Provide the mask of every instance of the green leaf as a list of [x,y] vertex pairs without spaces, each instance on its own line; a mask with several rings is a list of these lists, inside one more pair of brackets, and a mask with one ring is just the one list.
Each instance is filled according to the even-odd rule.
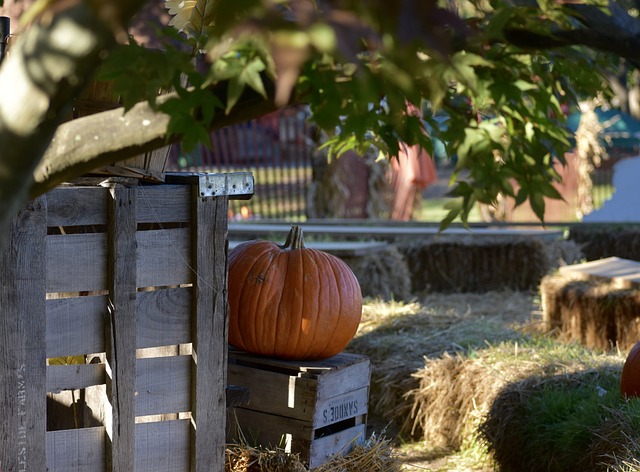
[[207,30],[213,26],[214,22],[214,16],[216,0],[197,0],[189,18],[189,22],[188,31],[197,38],[201,38],[206,34]]
[[562,196],[558,191],[554,185],[544,183],[546,184],[542,186],[541,191],[544,196],[547,197],[554,199],[561,200],[565,200]]
[[267,94],[262,79],[261,74],[266,68],[264,62],[259,58],[255,58],[241,70],[239,79],[258,93],[264,98],[267,99]]
[[233,107],[238,101],[243,92],[245,87],[245,83],[238,77],[232,77],[229,81],[228,86],[227,99],[227,103],[225,111],[228,114]]
[[529,200],[532,209],[540,221],[544,221],[545,204],[544,199],[542,194],[538,193],[532,193]]
[[439,231],[443,231],[450,226],[451,223],[460,215],[462,208],[461,202],[458,202],[454,207],[450,209],[446,216],[442,219],[439,225]]

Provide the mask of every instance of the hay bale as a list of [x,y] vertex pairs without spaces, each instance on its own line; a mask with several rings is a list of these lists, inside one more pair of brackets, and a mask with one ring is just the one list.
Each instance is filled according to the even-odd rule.
[[[603,364],[593,368],[584,368],[554,375],[539,374],[505,385],[493,401],[491,407],[479,429],[481,438],[486,442],[489,451],[501,470],[556,471],[630,471],[639,469],[623,467],[625,462],[637,460],[638,446],[637,422],[633,410],[629,411],[624,404],[618,408],[608,407],[605,399],[598,401],[599,411],[590,411],[588,422],[573,410],[577,408],[590,408],[583,402],[586,398],[571,394],[579,390],[595,390],[597,385],[619,378],[620,364]],[[540,398],[549,391],[565,398],[561,408],[557,408],[550,423],[535,426],[536,416],[540,414]],[[569,444],[564,444],[556,438],[566,436]],[[551,419],[543,416],[544,421]]]
[[402,253],[394,245],[390,245],[386,248],[373,253],[355,257],[343,257],[344,261],[350,266],[357,278],[361,287],[363,296],[367,297],[380,298],[384,300],[408,300],[412,297],[411,286],[411,278],[407,262]]
[[[424,368],[415,374],[420,383],[420,387],[406,396],[413,401],[416,428],[422,430],[424,443],[443,450],[485,447],[500,470],[510,471],[575,470],[595,470],[589,467],[563,468],[550,467],[563,444],[559,443],[548,449],[540,448],[532,453],[531,442],[543,433],[531,426],[533,413],[527,407],[527,399],[563,387],[567,393],[562,404],[569,413],[576,403],[572,403],[571,388],[581,386],[590,398],[599,398],[598,386],[604,385],[609,393],[607,398],[610,403],[622,402],[616,387],[622,363],[619,355],[596,355],[579,346],[524,338],[519,342],[506,342],[481,350],[474,351],[472,355],[444,354],[440,359],[426,359]],[[607,445],[605,439],[597,446],[596,439],[606,433],[600,429],[592,435],[593,441],[578,452],[575,446],[571,454],[579,453],[581,459],[589,455],[586,464],[597,459],[602,462],[603,450],[616,453],[620,450]],[[637,408],[626,413],[626,418],[637,419]],[[627,431],[638,430],[636,425]],[[592,404],[600,405],[596,399]]]
[[443,352],[455,352],[465,349],[460,345],[469,346],[470,340],[497,342],[507,339],[518,339],[521,335],[513,326],[528,322],[533,306],[530,293],[502,291],[493,293],[455,294],[428,294],[419,304],[416,300],[411,303],[371,301],[365,304],[362,322],[356,336],[346,348],[350,352],[366,355],[370,358],[372,367],[370,388],[368,424],[388,428],[403,439],[419,439],[423,437],[423,430],[413,419],[414,399],[409,393],[419,388],[421,380],[415,373],[423,371],[425,364],[424,358],[439,358]]
[[568,272],[548,275],[543,278],[540,288],[542,302],[543,324],[545,332],[557,332],[567,341],[574,341],[593,349],[608,350],[614,347],[625,350],[630,349],[640,338],[640,290],[613,287],[614,280],[606,279],[586,279],[578,274]]
[[402,244],[401,249],[408,263],[413,282],[412,289],[414,293],[426,290],[437,292],[484,292],[498,290],[528,290],[537,289],[542,277],[562,263],[574,263],[580,256],[580,252],[575,243],[562,240],[547,241],[519,236],[513,237],[505,236],[489,240],[469,237],[444,237],[431,240],[411,241]]
[[626,225],[618,224],[616,225],[576,225],[571,227],[568,233],[568,239],[575,242],[581,248],[586,260],[591,261],[613,256],[640,261],[640,226],[636,224],[630,224]]
[[419,387],[407,393],[405,397],[412,402],[413,431],[421,433],[424,441],[431,446],[447,450],[458,450],[471,437],[475,436],[478,427],[499,391],[516,375],[526,375],[527,371],[516,371],[502,370],[485,362],[460,355],[452,355],[446,353],[439,359],[426,359],[424,368],[413,375],[419,380]]

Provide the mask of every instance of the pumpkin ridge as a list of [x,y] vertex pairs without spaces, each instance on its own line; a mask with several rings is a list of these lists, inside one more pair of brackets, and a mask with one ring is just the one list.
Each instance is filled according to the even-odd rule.
[[276,339],[278,331],[277,321],[278,311],[273,309],[281,304],[282,294],[281,287],[284,281],[281,268],[283,256],[282,251],[276,246],[270,253],[266,255],[266,268],[265,273],[270,273],[269,277],[259,293],[255,295],[255,300],[256,304],[253,312],[255,315],[252,321],[253,325],[256,330],[256,350],[261,353],[270,354],[269,346],[273,343],[272,339]]
[[[228,296],[230,308],[230,326],[229,331],[231,344],[240,349],[244,348],[243,334],[240,328],[240,314],[242,294],[245,285],[237,282],[246,280],[248,272],[252,267],[241,257],[245,251],[251,248],[254,243],[250,241],[241,244],[231,251],[228,262],[230,268],[228,278],[228,286],[229,294]],[[237,334],[238,339],[235,339]]]
[[[302,323],[306,316],[307,324],[307,332],[312,333],[310,338],[306,340],[303,346],[299,346],[303,336],[299,337],[296,347],[296,353],[301,351],[300,356],[304,358],[312,357],[316,355],[317,347],[317,337],[318,333],[322,328],[319,324],[319,319],[321,315],[321,303],[322,305],[321,292],[322,282],[314,284],[307,284],[308,272],[312,267],[314,271],[310,278],[312,280],[319,280],[323,274],[319,269],[315,256],[317,251],[312,249],[306,249],[304,253],[303,264],[303,293],[304,301],[302,305],[301,333],[302,331]],[[312,293],[307,296],[309,285],[316,287],[315,293]],[[303,337],[308,338],[308,336]]]
[[[239,275],[240,280],[244,282],[238,298],[237,312],[236,314],[238,326],[245,326],[248,324],[252,326],[252,330],[243,334],[243,330],[238,330],[242,346],[236,346],[244,350],[255,350],[258,346],[257,341],[260,337],[253,314],[260,299],[260,294],[265,285],[264,283],[257,284],[251,281],[253,274],[268,273],[269,264],[265,265],[267,270],[262,270],[265,268],[264,257],[268,255],[273,249],[273,243],[263,244],[257,242],[244,249],[256,250],[256,246],[262,252],[247,260],[243,259],[244,264],[240,263],[240,268],[245,268]],[[258,284],[257,295],[253,295]],[[246,306],[248,301],[251,306]]]
[[283,274],[283,269],[286,265],[287,259],[287,255],[278,247],[272,254],[270,264],[270,268],[274,275],[275,279],[272,279],[268,286],[268,290],[265,298],[260,300],[262,306],[260,319],[262,331],[260,351],[266,355],[275,356],[274,341],[278,338],[281,306],[283,302],[284,294],[284,287],[286,283],[286,273]]
[[[299,291],[304,283],[304,266],[305,250],[286,250],[287,262],[286,276],[284,286],[284,290],[286,290],[286,302],[282,307],[285,313],[278,313],[282,317],[281,321],[288,325],[288,331],[285,339],[283,339],[277,345],[278,356],[283,351],[287,350],[288,346],[299,344],[300,340],[305,338],[302,329],[302,320],[304,316],[304,290]],[[296,357],[299,351],[294,350]]]
[[[343,294],[338,298],[340,299],[339,312],[341,320],[336,319],[332,333],[330,337],[331,343],[341,345],[350,341],[356,333],[360,322],[362,309],[361,294],[359,284],[355,276],[346,262],[339,258],[326,253],[325,255],[334,274],[334,278],[336,285],[336,292]],[[355,299],[360,300],[357,307],[352,304]],[[340,331],[340,328],[349,328],[349,331]],[[350,293],[343,293],[348,288]],[[335,347],[331,349],[335,352]],[[329,344],[326,349],[329,349]]]
[[[246,293],[247,287],[246,283],[239,284],[238,284],[240,288],[236,297],[237,299],[237,304],[233,314],[235,319],[235,324],[242,326],[245,318],[242,314],[246,312],[245,302],[246,298],[244,294]],[[234,282],[246,281],[254,267],[255,260],[252,260],[250,265],[244,258],[240,258],[240,262],[234,268]],[[237,333],[238,339],[232,339],[230,340],[238,349],[248,350],[251,343],[251,334],[239,328]],[[242,254],[245,249],[251,249],[255,248],[251,245],[244,248],[238,254],[239,258]]]
[[[305,299],[304,281],[306,270],[304,262],[305,260],[306,251],[298,250],[302,248],[294,248],[288,247],[287,250],[290,261],[288,269],[293,269],[295,279],[292,284],[288,276],[287,290],[291,292],[291,301],[285,305],[290,308],[287,341],[288,346],[294,346],[292,351],[296,356],[303,357],[304,352],[300,353],[299,346],[304,337],[302,326],[306,308]],[[297,287],[301,287],[301,291],[296,298]],[[295,303],[301,299],[299,310]],[[287,276],[293,275],[287,270]],[[296,326],[294,326],[294,313],[295,315]],[[299,244],[299,233],[296,240]]]
[[324,330],[325,342],[321,351],[324,355],[328,350],[330,354],[334,355],[338,353],[333,353],[332,345],[334,344],[337,330],[340,325],[339,321],[343,314],[342,310],[343,306],[343,298],[340,294],[340,282],[341,278],[334,266],[334,257],[324,253],[319,254],[324,260],[325,266],[330,266],[332,273],[332,277],[326,277],[328,281],[332,282],[331,297],[333,299],[334,292],[338,302],[338,306],[329,308],[333,311],[337,311],[337,313],[332,313],[331,322],[333,320],[333,326],[329,327],[325,326]]

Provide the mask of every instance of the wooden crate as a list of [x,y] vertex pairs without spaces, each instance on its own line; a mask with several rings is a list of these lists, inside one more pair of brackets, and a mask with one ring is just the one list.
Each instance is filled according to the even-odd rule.
[[239,351],[230,351],[228,365],[228,380],[230,384],[246,387],[250,390],[249,405],[232,409],[229,419],[228,440],[236,440],[242,437],[251,445],[260,445],[266,447],[281,447],[289,452],[297,453],[311,468],[320,466],[332,456],[349,452],[354,444],[364,442],[366,434],[366,424],[371,366],[368,357],[345,352],[326,360],[305,362],[274,359],[255,356]]
[[[249,196],[254,185],[251,174],[173,175],[168,184],[140,185],[133,179],[112,179],[98,186],[62,186],[31,202],[14,220],[7,248],[0,256],[0,380],[0,439],[0,471],[94,471],[223,471],[225,443],[225,398],[227,343],[227,200]],[[92,390],[98,391],[105,409],[93,413],[102,420],[97,426],[47,431],[47,392]],[[86,361],[80,364],[52,365],[52,360],[72,356]],[[178,345],[177,355],[154,355],[149,349],[162,349]]]

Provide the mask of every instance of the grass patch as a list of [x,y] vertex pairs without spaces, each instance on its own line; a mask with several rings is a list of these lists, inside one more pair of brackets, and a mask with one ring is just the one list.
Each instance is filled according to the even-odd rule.
[[640,470],[626,468],[637,462],[640,419],[640,400],[625,401],[619,394],[619,379],[621,364],[614,356],[598,356],[595,366],[588,362],[579,370],[552,375],[535,375],[505,386],[494,399],[485,421],[480,427],[481,437],[485,440],[489,450],[502,471],[536,470],[555,471],[607,471]]
[[[440,198],[422,198],[416,208],[413,217],[414,220],[424,222],[440,222],[448,215],[449,211],[446,207],[446,204],[455,201],[455,198],[445,197]],[[468,221],[470,223],[476,223],[483,222],[478,206],[476,205],[469,214]]]

